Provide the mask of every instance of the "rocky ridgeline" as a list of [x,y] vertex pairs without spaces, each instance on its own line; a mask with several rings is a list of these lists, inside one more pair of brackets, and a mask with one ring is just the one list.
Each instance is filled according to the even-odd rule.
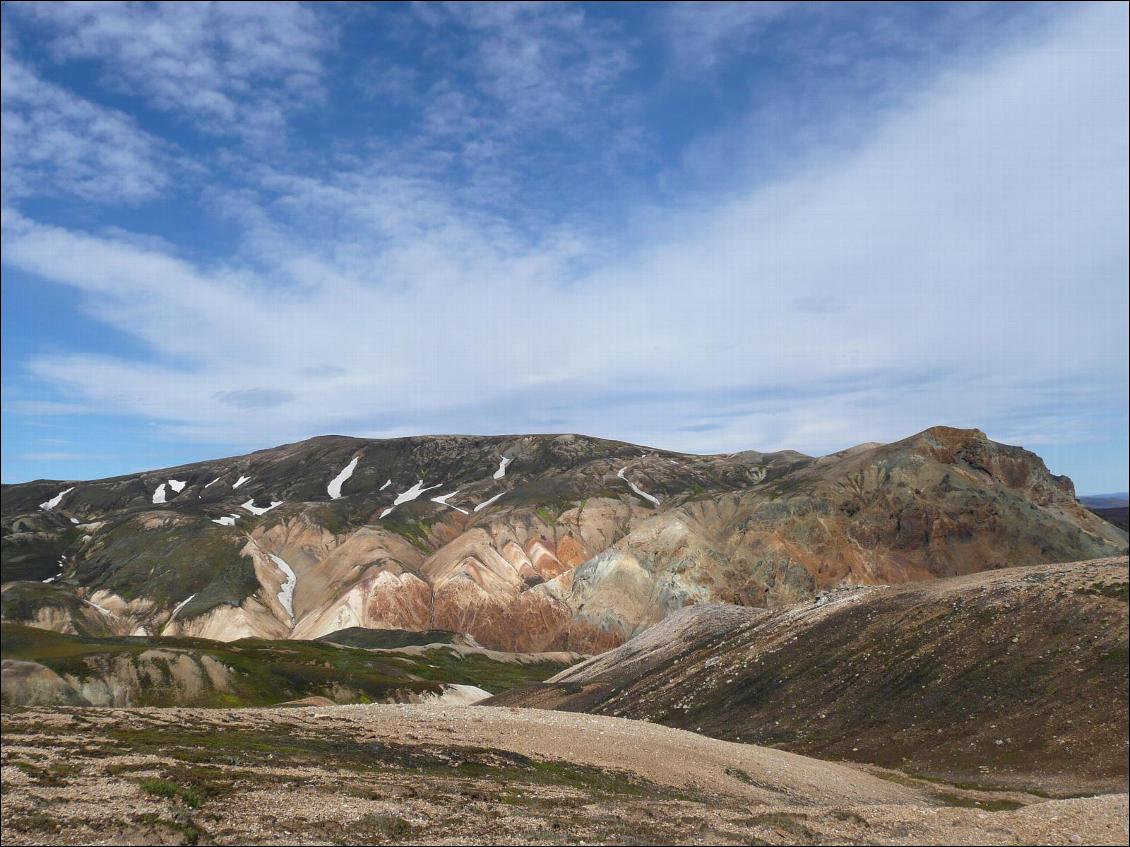
[[1124,552],[1127,535],[1077,504],[1070,480],[1050,474],[1039,457],[1019,448],[996,444],[977,431],[934,428],[891,445],[865,445],[818,459],[791,452],[693,456],[582,436],[438,437],[372,440],[329,436],[241,456],[97,481],[41,481],[3,487],[3,619],[74,634],[195,636],[227,641],[245,637],[310,639],[351,627],[464,632],[485,647],[528,652],[568,649],[589,654],[614,647],[686,605],[712,601],[775,609],[837,586],[912,582],[1015,565],[1094,558]]

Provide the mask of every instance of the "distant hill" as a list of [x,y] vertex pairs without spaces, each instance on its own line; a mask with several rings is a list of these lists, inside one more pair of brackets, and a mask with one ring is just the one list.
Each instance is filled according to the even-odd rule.
[[1104,509],[1124,507],[1130,507],[1130,493],[1126,492],[1116,492],[1108,494],[1090,495],[1081,496],[1078,498],[1081,503],[1091,509]]

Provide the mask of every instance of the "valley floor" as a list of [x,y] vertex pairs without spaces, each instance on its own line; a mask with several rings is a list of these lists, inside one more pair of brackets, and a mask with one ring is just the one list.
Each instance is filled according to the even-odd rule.
[[477,706],[375,705],[256,709],[186,709],[4,708],[2,841],[6,844],[169,843],[263,844],[386,843],[871,843],[992,844],[1127,843],[1127,794],[1060,800],[1003,792],[977,792],[717,739],[639,721],[562,712]]

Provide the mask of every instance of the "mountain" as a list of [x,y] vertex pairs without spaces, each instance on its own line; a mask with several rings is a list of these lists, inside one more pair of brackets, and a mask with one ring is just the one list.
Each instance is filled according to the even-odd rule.
[[216,639],[312,639],[352,627],[421,631],[434,628],[468,634],[484,647],[521,652],[563,650],[592,654],[616,646],[685,605],[715,601],[769,609],[800,601],[835,586],[911,582],[1025,564],[1094,558],[1124,552],[1128,536],[1077,503],[1070,479],[1050,474],[1039,456],[991,441],[980,431],[936,427],[890,445],[868,444],[818,459],[791,451],[695,456],[577,435],[444,436],[375,440],[328,436],[240,456],[90,482],[44,480],[2,487],[2,619],[84,636],[159,635]]
[[682,610],[623,645],[565,670],[540,685],[515,689],[483,702],[487,705],[550,708],[640,719],[748,744],[769,745],[826,759],[868,763],[929,779],[993,789],[1019,789],[1057,796],[1127,791],[1128,655],[1128,574],[1126,557],[1076,563],[1023,567],[897,586],[849,588],[828,592],[817,600],[773,610],[706,604]]

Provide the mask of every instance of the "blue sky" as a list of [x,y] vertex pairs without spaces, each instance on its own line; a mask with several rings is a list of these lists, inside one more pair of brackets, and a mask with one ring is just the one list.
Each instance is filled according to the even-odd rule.
[[1028,446],[1087,493],[1128,488],[1127,8],[1125,4],[934,4],[392,5],[19,3],[3,5],[3,481],[89,478],[226,455],[329,432],[378,437],[428,433],[581,432],[693,452],[791,448],[818,455],[865,441],[891,441],[935,424],[980,427],[996,440]]

